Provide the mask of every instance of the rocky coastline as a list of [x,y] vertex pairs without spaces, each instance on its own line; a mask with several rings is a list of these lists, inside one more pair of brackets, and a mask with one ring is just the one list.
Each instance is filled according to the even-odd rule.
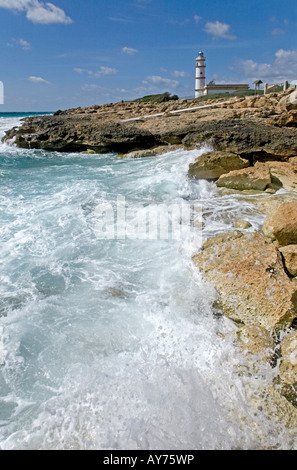
[[[193,149],[206,144],[211,150],[189,166],[189,178],[202,179],[214,182],[223,194],[226,190],[253,195],[252,201],[266,217],[261,231],[249,232],[247,222],[243,221],[231,232],[218,235],[206,240],[201,250],[193,259],[206,283],[211,283],[217,291],[219,307],[225,316],[232,319],[238,328],[233,341],[252,358],[261,358],[277,370],[273,389],[265,391],[268,412],[295,429],[297,425],[297,91],[288,90],[277,94],[211,101],[202,104],[197,100],[185,100],[158,104],[121,103],[59,111],[52,116],[26,118],[20,127],[9,130],[3,140],[13,140],[17,146],[24,148],[77,152],[99,153],[114,152],[130,158],[158,155],[176,148]],[[264,199],[258,196],[262,194],[268,195]]]
[[[284,419],[288,412],[292,419],[291,426],[296,428],[297,421],[297,191],[296,124],[292,125],[291,116],[297,116],[297,93],[292,92],[279,97],[279,102],[268,119],[268,127],[266,133],[262,136],[262,126],[250,127],[250,133],[243,131],[241,136],[245,143],[239,139],[226,147],[214,144],[215,150],[205,154],[189,167],[189,178],[213,180],[222,192],[230,190],[235,193],[255,195],[248,200],[255,203],[265,216],[264,223],[260,231],[255,232],[246,230],[250,225],[238,224],[240,229],[218,235],[206,240],[200,252],[193,259],[205,281],[214,285],[218,294],[218,303],[225,316],[231,318],[238,327],[234,342],[250,356],[269,362],[277,371],[274,381],[274,395],[267,391],[268,401],[272,402],[277,410],[277,419]],[[288,402],[289,406],[283,413],[283,398]],[[266,199],[261,198],[261,194],[268,194]]]
[[136,155],[146,155],[146,151],[158,153],[160,147],[165,151],[169,151],[172,145],[187,149],[195,148],[200,144],[208,143],[218,151],[227,150],[234,153],[246,154],[251,163],[256,156],[260,159],[270,158],[271,155],[283,159],[297,153],[296,134],[297,112],[293,109],[287,109],[284,102],[288,97],[285,93],[280,95],[240,98],[212,100],[199,104],[199,99],[172,101],[157,104],[149,103],[126,102],[58,111],[52,115],[30,117],[23,120],[22,125],[7,132],[3,140],[8,141],[13,139],[16,145],[22,148],[41,149],[66,152],[82,152],[89,151],[99,153],[113,152],[128,155],[132,152]]

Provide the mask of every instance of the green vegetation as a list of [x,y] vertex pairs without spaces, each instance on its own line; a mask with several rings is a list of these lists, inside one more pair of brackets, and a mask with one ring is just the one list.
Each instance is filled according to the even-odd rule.
[[268,90],[268,94],[271,93],[278,93],[282,91],[283,91],[283,87],[282,86],[278,86],[270,90]]
[[255,95],[259,96],[264,94],[263,90],[247,90],[243,91],[239,91],[231,93],[223,93],[213,94],[202,96],[198,98],[195,99],[198,101],[207,101],[211,99],[227,99],[233,97],[256,96]]
[[[207,101],[211,99],[227,99],[232,97],[236,97],[255,96],[259,96],[264,95],[264,89],[260,90],[250,89],[251,90],[240,91],[236,91],[232,93],[224,93],[212,94],[204,96],[195,99],[199,102]],[[284,89],[280,86],[276,87],[271,90],[268,90],[268,94],[273,93],[278,93],[282,91]]]
[[135,99],[137,100],[133,100],[134,102],[145,103],[162,103],[167,102],[173,100],[177,100],[180,98],[176,95],[172,95],[171,97],[170,93],[166,92],[165,93],[153,95],[148,95],[141,98]]

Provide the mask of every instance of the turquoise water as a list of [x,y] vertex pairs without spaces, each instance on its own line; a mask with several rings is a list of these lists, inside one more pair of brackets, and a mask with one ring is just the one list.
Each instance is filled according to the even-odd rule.
[[26,112],[22,113],[14,112],[8,113],[10,112],[0,112],[0,118],[4,118],[8,119],[13,118],[23,118],[32,116],[49,115],[54,113],[48,112],[41,113],[39,112]]
[[[291,447],[285,430],[255,411],[251,397],[257,394],[259,383],[270,382],[272,375],[270,369],[255,379],[244,373],[238,374],[236,367],[240,359],[227,333],[236,329],[233,324],[215,313],[213,305],[216,295],[212,287],[203,284],[199,272],[192,263],[192,257],[201,247],[199,223],[195,229],[193,219],[184,225],[181,239],[127,237],[99,238],[98,227],[103,207],[116,208],[118,199],[123,197],[130,212],[129,227],[135,225],[135,216],[149,207],[152,212],[161,204],[166,207],[173,203],[190,209],[202,207],[204,212],[203,236],[207,237],[232,227],[234,216],[249,218],[255,230],[263,220],[247,202],[220,196],[215,185],[205,182],[192,182],[187,177],[188,166],[202,151],[177,151],[149,159],[120,159],[115,155],[83,155],[18,149],[12,144],[0,144],[0,227],[1,231],[0,314],[0,448],[5,449],[214,449]],[[19,116],[0,116],[0,136],[9,128],[19,124]]]

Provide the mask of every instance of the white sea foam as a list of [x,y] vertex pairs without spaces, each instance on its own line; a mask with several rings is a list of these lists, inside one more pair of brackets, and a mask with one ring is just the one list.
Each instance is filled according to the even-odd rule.
[[220,196],[216,185],[205,182],[193,182],[187,178],[188,165],[198,157],[199,151],[177,151],[153,159],[123,160],[113,155],[89,156],[29,151],[1,145],[1,170],[6,178],[0,192],[1,251],[0,296],[0,446],[4,449],[175,449],[292,448],[297,446],[289,431],[256,411],[260,397],[259,384],[271,384],[274,372],[264,364],[255,378],[240,367],[246,359],[238,356],[228,334],[236,328],[230,321],[214,315],[213,302],[217,295],[212,287],[204,284],[191,258],[200,247],[190,225],[182,240],[98,240],[95,233],[97,204],[116,201],[118,195],[124,196],[131,207],[139,205],[201,202],[204,214],[204,236],[208,237],[232,227],[234,217],[246,218],[252,222],[252,231],[262,223],[262,217],[246,199]]

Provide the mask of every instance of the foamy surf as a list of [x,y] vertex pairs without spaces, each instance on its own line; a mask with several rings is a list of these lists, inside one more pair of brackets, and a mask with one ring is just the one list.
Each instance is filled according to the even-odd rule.
[[[262,224],[262,218],[248,200],[229,196],[220,197],[215,184],[188,180],[188,165],[204,151],[175,151],[159,157],[134,160],[119,159],[116,155],[86,155],[24,150],[0,144],[1,161],[0,222],[1,226],[0,323],[0,443],[1,449],[173,449],[296,448],[296,443],[289,430],[258,411],[262,387],[272,384],[273,370],[264,364],[253,377],[244,367],[246,360],[233,345],[230,333],[236,328],[230,321],[218,315],[213,306],[216,296],[214,289],[203,282],[191,258],[199,250],[201,240],[191,223],[185,225],[182,239],[97,238],[98,209],[108,203],[113,210],[120,195],[134,214],[159,205],[200,203],[203,210],[203,238],[228,230],[236,217],[249,219],[253,231]],[[1,132],[19,123],[17,118],[0,119]],[[128,232],[135,223],[135,216],[130,216]]]

